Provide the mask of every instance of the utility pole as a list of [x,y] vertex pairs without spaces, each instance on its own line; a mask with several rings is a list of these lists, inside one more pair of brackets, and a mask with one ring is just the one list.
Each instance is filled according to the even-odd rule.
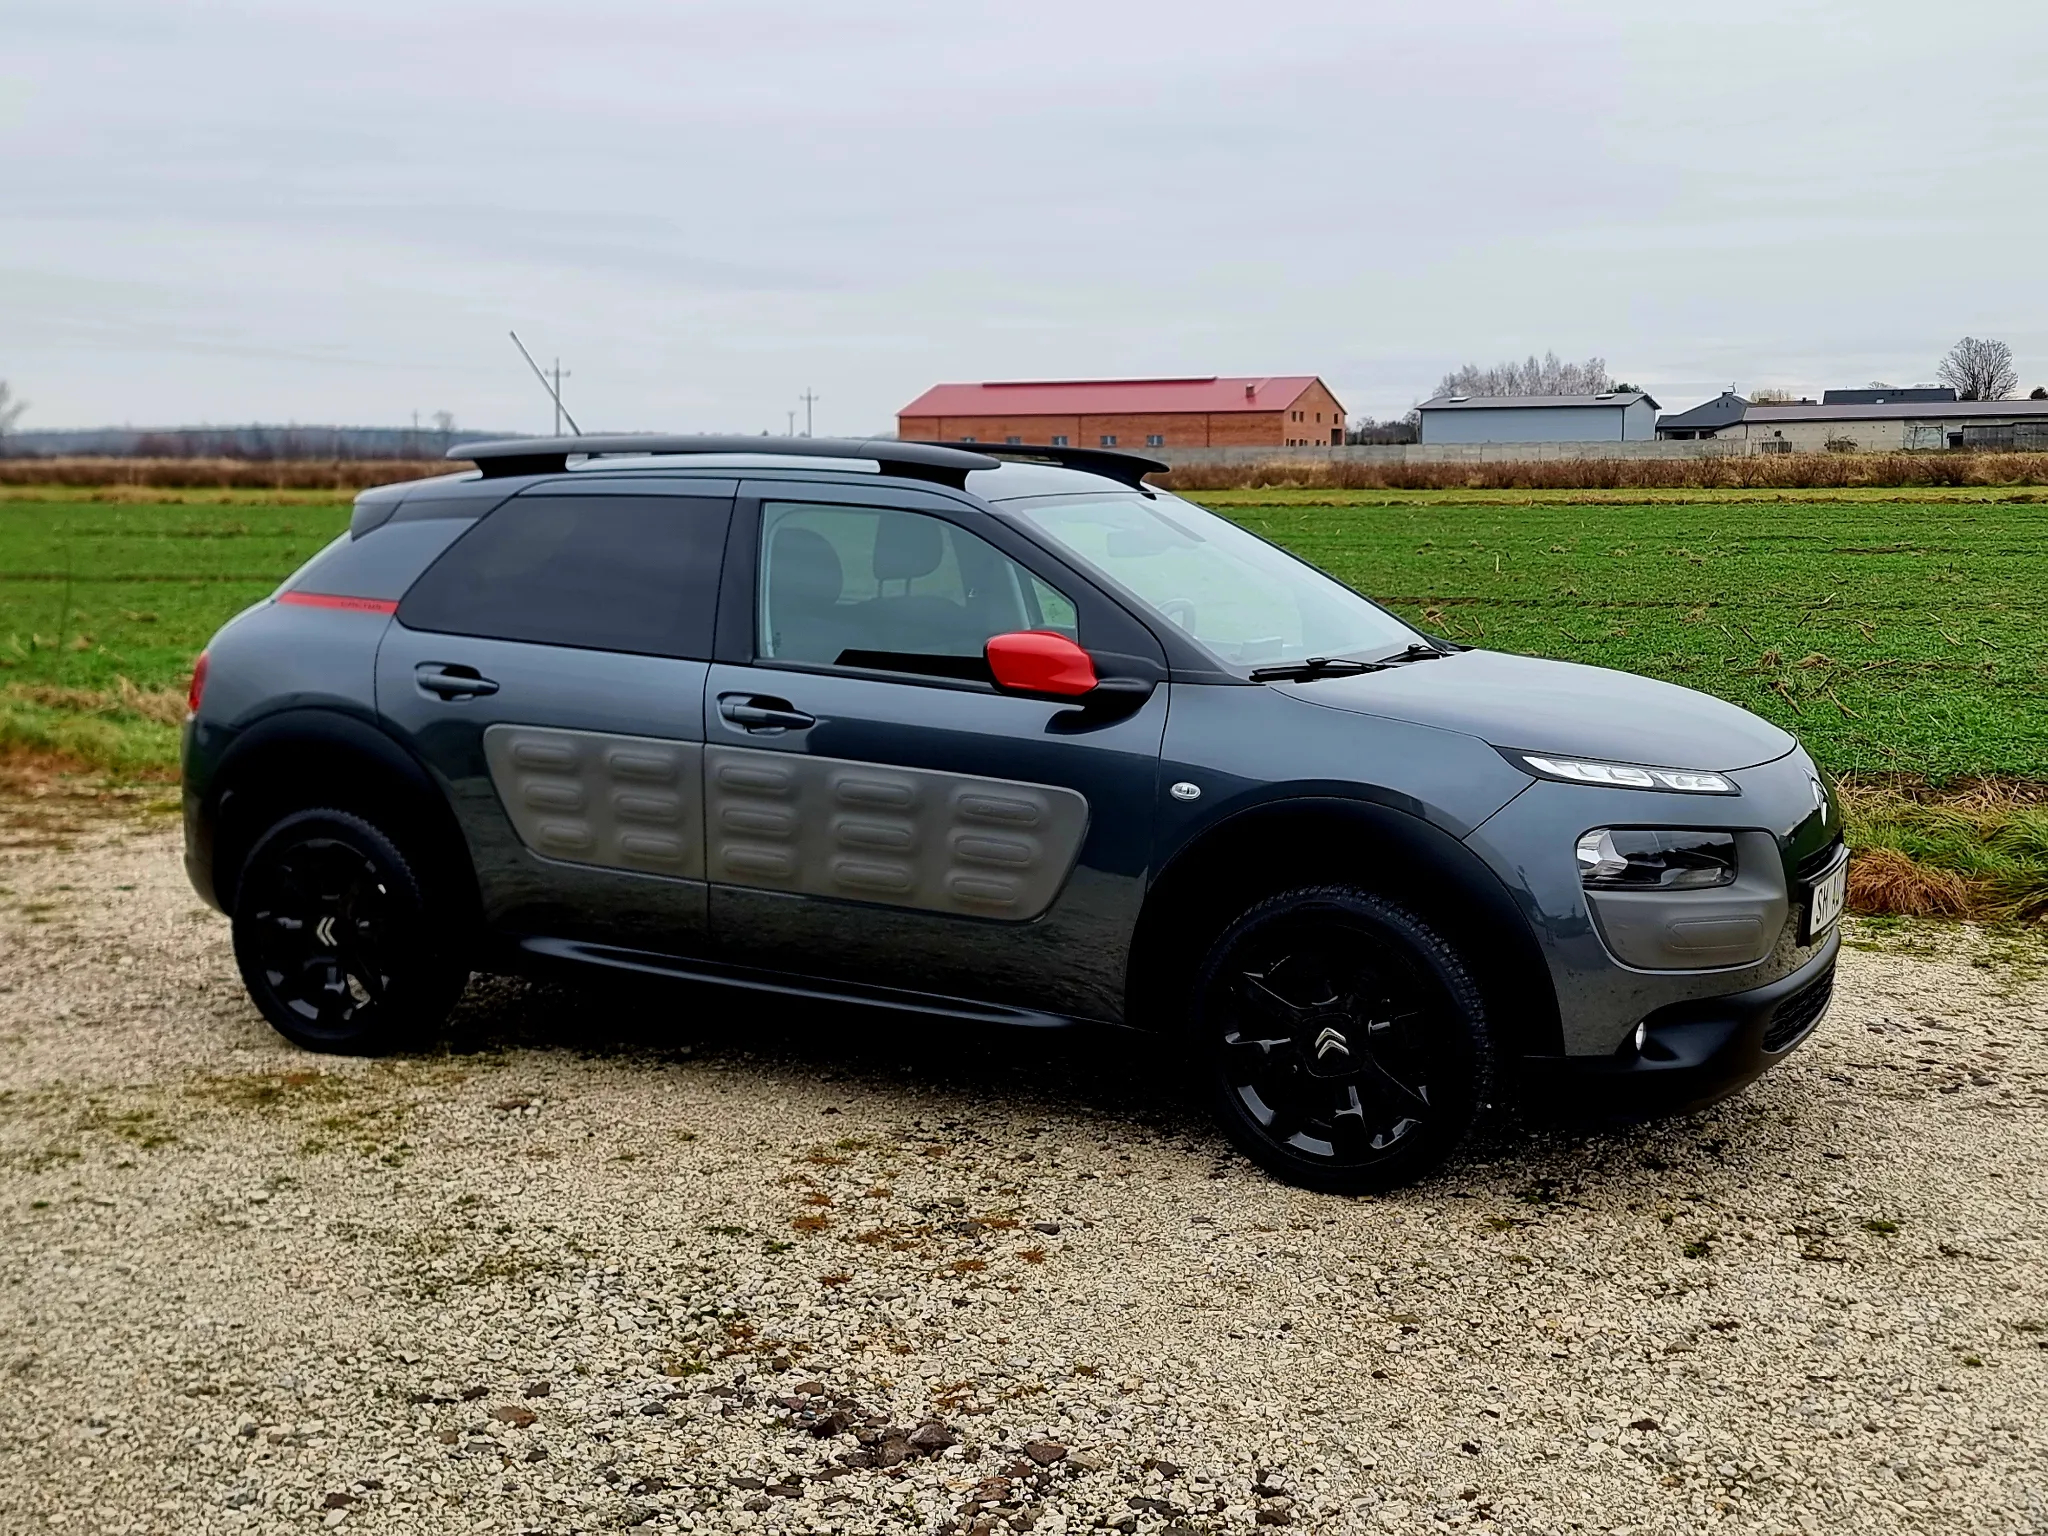
[[557,356],[552,363],[551,371],[553,388],[551,392],[553,396],[555,407],[554,432],[559,436],[562,432],[564,411],[562,406],[561,385],[562,379],[573,375],[565,373],[561,366],[560,360]]
[[794,431],[794,421],[795,411],[792,409],[786,412],[788,419],[788,431],[787,435],[793,438],[796,435]]
[[804,404],[806,420],[806,430],[804,434],[806,438],[813,436],[813,427],[812,408],[818,397],[807,387],[805,392],[800,398]]
[[550,395],[555,410],[554,433],[560,436],[564,419],[572,433],[580,434],[580,427],[563,403],[559,385],[563,378],[571,376],[562,369],[558,357],[553,360],[552,374],[541,369],[513,330],[509,334],[529,367]]

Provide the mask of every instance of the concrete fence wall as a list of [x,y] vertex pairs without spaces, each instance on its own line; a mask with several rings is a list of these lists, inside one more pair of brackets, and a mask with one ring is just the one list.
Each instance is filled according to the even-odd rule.
[[1136,451],[1178,467],[1281,462],[1344,461],[1389,464],[1518,462],[1593,459],[1688,459],[1749,454],[1758,451],[1761,445],[1737,440],[1712,439],[1673,441],[1600,441],[1512,443],[1363,445],[1247,448],[1143,448]]

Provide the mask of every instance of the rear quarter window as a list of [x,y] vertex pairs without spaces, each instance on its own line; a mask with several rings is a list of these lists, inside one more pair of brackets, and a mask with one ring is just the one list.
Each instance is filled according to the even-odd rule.
[[412,629],[592,649],[708,659],[719,572],[731,501],[717,497],[607,495],[526,495],[507,502],[478,523],[421,576],[399,605],[398,620]]

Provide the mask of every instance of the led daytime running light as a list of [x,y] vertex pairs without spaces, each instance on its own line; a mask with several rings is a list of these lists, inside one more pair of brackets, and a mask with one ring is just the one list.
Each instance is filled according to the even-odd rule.
[[1580,760],[1521,754],[1522,760],[1537,773],[1550,778],[1592,785],[1697,794],[1738,795],[1739,788],[1723,774],[1708,771],[1649,767],[1589,760]]

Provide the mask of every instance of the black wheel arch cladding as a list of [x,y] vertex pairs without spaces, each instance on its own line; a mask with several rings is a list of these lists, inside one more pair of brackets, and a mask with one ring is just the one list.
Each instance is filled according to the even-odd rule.
[[1236,918],[1272,894],[1295,887],[1339,884],[1378,894],[1411,911],[1453,946],[1478,985],[1504,1055],[1559,1053],[1563,1047],[1556,992],[1528,919],[1497,875],[1463,843],[1418,816],[1370,801],[1320,795],[1279,798],[1248,808],[1217,822],[1175,851],[1151,885],[1134,935],[1128,979],[1128,1018],[1146,1028],[1171,1030],[1185,1014],[1192,977],[1208,949]]
[[405,852],[438,902],[454,902],[461,917],[473,918],[478,904],[468,852],[443,789],[418,760],[374,722],[327,707],[282,710],[249,726],[224,753],[205,789],[205,812],[214,825],[214,884],[224,910],[233,911],[235,889],[244,860],[273,824],[296,811],[325,808],[361,815]]

